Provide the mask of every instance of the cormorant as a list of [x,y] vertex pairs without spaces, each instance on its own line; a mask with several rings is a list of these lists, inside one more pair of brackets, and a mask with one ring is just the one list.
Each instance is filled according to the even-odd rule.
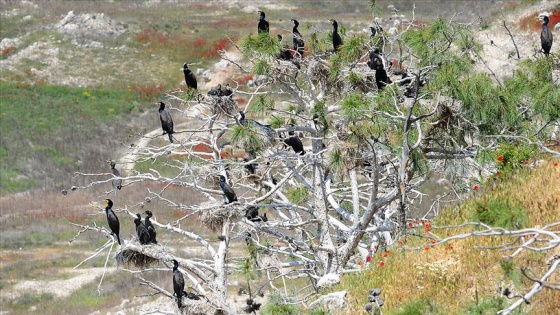
[[182,69],[184,74],[186,84],[189,89],[193,89],[196,90],[197,88],[197,82],[196,78],[193,73],[188,67],[188,64],[185,62]]
[[265,13],[262,11],[258,11],[258,12],[260,15],[258,26],[258,33],[269,33],[269,25],[268,21],[265,20]]
[[243,111],[239,111],[239,117],[238,121],[240,125],[246,126],[248,122],[250,124],[257,129],[257,132],[263,141],[264,142],[272,143],[274,140],[275,135],[275,131],[272,129],[271,125],[268,125],[262,124],[254,120],[248,119],[245,118],[245,114]]
[[120,190],[122,187],[122,181],[120,172],[115,168],[116,164],[114,161],[112,161],[110,162],[111,170],[112,174],[116,177],[120,177],[119,178],[115,178],[112,180],[113,194],[116,195],[118,190]]
[[106,199],[105,208],[106,215],[109,227],[112,233],[112,234],[116,235],[119,246],[121,243],[120,236],[119,238],[120,224],[118,218],[112,209],[113,203],[111,199]]
[[137,214],[137,218],[133,219],[136,226],[136,230],[140,244],[144,245],[149,243],[150,241],[150,235],[145,225],[142,223],[141,216],[138,212]]
[[183,297],[184,295],[187,299],[194,300],[200,300],[200,299],[199,295],[193,294],[195,293],[183,291]]
[[157,244],[157,240],[156,238],[157,234],[155,228],[151,222],[151,218],[153,215],[151,211],[150,210],[146,210],[145,212],[147,216],[145,218],[145,223],[144,223],[148,231],[150,238],[150,242],[156,244]]
[[256,170],[258,166],[258,164],[254,162],[252,163],[247,163],[250,161],[254,160],[254,156],[251,153],[247,152],[246,152],[242,161],[246,163],[244,166],[247,171],[250,174],[248,175],[252,175],[256,174]]
[[253,221],[253,219],[258,218],[258,207],[253,206],[249,206],[245,211],[245,216],[248,220]]
[[222,89],[222,85],[220,84],[218,84],[218,86],[213,88],[209,91],[207,93],[208,96],[215,96],[219,97],[226,96],[231,96],[233,93],[233,91],[228,83],[224,89]]
[[167,109],[164,107],[166,106],[163,102],[159,102],[160,105],[159,112],[161,124],[164,134],[167,133],[169,138],[170,142],[173,143],[173,137],[172,135],[174,131],[173,130],[173,121],[171,116]]
[[184,290],[184,278],[182,274],[178,269],[179,264],[177,260],[173,260],[174,265],[173,270],[173,284],[174,294],[177,298],[177,304],[179,309],[183,308],[182,307],[182,298]]
[[332,39],[334,52],[338,51],[339,48],[343,43],[342,39],[339,33],[338,32],[338,24],[336,20],[332,19],[329,20],[333,26],[333,28]]
[[548,27],[549,17],[545,15],[544,17],[543,15],[543,21],[541,33],[541,45],[545,55],[548,57],[549,54],[552,46],[553,41],[553,37],[552,33]]
[[370,33],[370,38],[372,41],[375,36],[377,32],[377,31],[376,27],[372,27],[374,26],[370,27],[371,35]]
[[375,76],[376,84],[379,90],[383,89],[387,85],[393,83],[388,76],[386,70],[384,69],[382,57],[378,54],[380,50],[376,49],[368,54],[370,59],[367,63],[370,69],[375,70]]
[[226,182],[226,178],[222,175],[220,175],[220,186],[226,197],[228,201],[226,204],[232,203],[233,201],[237,201],[237,197],[235,193],[231,187]]
[[302,59],[304,55],[304,43],[303,38],[301,34],[298,30],[299,22],[294,19],[290,19],[292,20],[294,24],[292,32],[293,36],[293,38],[294,50],[299,54]]
[[292,148],[296,154],[304,155],[305,153],[301,139],[295,135],[294,131],[289,131],[288,133],[289,137],[288,138],[284,140],[284,143]]
[[[284,45],[280,52],[278,56],[279,59],[289,61],[293,59],[290,49],[288,45]],[[277,37],[281,45],[283,39],[282,35],[278,34],[277,33]]]

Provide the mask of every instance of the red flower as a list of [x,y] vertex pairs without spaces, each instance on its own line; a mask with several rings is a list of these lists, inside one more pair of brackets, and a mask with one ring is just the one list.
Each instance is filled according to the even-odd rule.
[[386,264],[382,261],[380,261],[379,264],[380,267],[382,267]]
[[504,156],[498,156],[497,160],[500,162],[502,162],[504,158],[502,157]]
[[399,246],[403,246],[403,242],[399,240],[398,243]]
[[474,185],[473,189],[476,191],[478,191],[479,187],[478,185]]
[[366,259],[367,262],[370,262],[371,260],[371,256],[367,256]]
[[558,165],[557,161],[555,164],[554,162],[554,166],[557,167]]
[[434,244],[437,242],[434,240],[432,240],[431,243]]
[[501,172],[497,172],[496,175],[496,176],[500,177],[501,176]]
[[413,225],[413,223],[411,221],[408,225],[410,226],[408,227],[412,227]]
[[429,249],[429,247],[427,246],[424,248],[427,252]]
[[529,160],[525,160],[524,164],[525,162],[525,164],[529,164]]
[[363,266],[363,261],[359,261],[358,264],[359,266]]
[[386,253],[383,254],[383,257],[387,257],[388,255],[387,251]]

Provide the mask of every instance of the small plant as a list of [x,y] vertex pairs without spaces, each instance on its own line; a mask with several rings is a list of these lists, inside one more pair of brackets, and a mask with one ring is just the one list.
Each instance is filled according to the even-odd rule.
[[525,212],[522,208],[515,206],[504,200],[493,197],[489,197],[488,199],[477,203],[473,214],[474,216],[474,220],[493,226],[497,226],[505,228],[512,228],[519,229],[527,226],[528,222],[527,216]]

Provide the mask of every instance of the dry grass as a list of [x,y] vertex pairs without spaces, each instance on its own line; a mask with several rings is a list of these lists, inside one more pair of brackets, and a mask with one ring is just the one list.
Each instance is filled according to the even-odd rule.
[[[485,238],[473,237],[431,247],[430,235],[425,232],[426,228],[415,228],[408,231],[418,235],[409,238],[408,242],[392,249],[389,254],[383,253],[373,258],[370,267],[361,273],[343,278],[342,284],[336,290],[349,290],[351,304],[347,314],[356,314],[363,312],[363,306],[367,300],[367,290],[376,287],[382,288],[382,298],[386,303],[384,307],[388,314],[396,313],[400,306],[416,300],[427,299],[436,306],[440,314],[457,314],[466,313],[467,308],[488,297],[500,297],[496,294],[499,283],[502,289],[509,285],[518,294],[526,293],[533,283],[523,278],[519,271],[519,267],[528,266],[541,275],[546,272],[545,263],[552,253],[538,253],[526,251],[512,260],[514,264],[510,271],[503,256],[512,253],[478,248],[496,246],[508,241],[497,237]],[[541,226],[558,221],[560,210],[560,166],[555,166],[556,161],[548,161],[540,168],[533,170],[524,170],[514,176],[507,176],[499,181],[494,181],[487,189],[487,193],[510,202],[525,209],[529,219],[529,226]],[[560,305],[560,292],[545,289],[534,298],[529,306],[522,307],[530,314],[554,314]],[[484,196],[476,194],[473,199],[458,208],[449,210],[433,224],[440,225],[459,224],[469,220],[474,204]],[[470,229],[452,229],[438,230],[432,226],[431,232],[441,237],[470,231]],[[548,281],[559,283],[560,274],[556,273]],[[422,250],[410,250],[404,249],[420,245]],[[501,298],[505,306],[511,304],[510,300]]]

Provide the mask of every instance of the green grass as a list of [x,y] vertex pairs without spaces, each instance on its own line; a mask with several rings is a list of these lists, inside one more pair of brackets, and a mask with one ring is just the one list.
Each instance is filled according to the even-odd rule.
[[[0,152],[0,188],[3,194],[34,188],[60,178],[68,180],[86,154],[93,151],[89,158],[98,157],[98,165],[103,165],[103,159],[113,158],[110,154],[110,147],[115,145],[115,141],[125,141],[127,136],[122,127],[117,124],[148,109],[147,96],[136,91],[128,90],[104,90],[55,86],[19,84],[1,82],[0,87],[2,97],[0,101],[0,126],[2,130]],[[110,134],[115,127],[120,127],[119,134]],[[49,175],[37,174],[40,170],[49,170]],[[103,150],[98,149],[103,146]]]

